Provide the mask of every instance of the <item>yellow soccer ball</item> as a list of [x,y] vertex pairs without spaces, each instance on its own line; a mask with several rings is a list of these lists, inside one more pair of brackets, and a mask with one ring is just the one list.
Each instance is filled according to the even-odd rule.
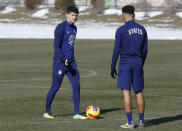
[[91,119],[95,119],[99,117],[100,113],[100,111],[99,107],[95,106],[96,105],[92,105],[88,107],[87,106],[86,115],[87,117]]

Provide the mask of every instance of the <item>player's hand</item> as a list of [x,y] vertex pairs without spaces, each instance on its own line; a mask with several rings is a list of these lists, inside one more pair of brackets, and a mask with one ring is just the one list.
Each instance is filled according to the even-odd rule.
[[70,61],[66,59],[64,63],[66,67],[70,67],[71,65],[71,61]]
[[116,79],[117,73],[116,69],[112,70],[111,69],[111,74],[110,74],[113,79]]

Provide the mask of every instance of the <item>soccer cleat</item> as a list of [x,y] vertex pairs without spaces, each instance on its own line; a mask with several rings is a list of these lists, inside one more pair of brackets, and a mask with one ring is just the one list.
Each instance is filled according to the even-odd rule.
[[73,116],[73,119],[83,119],[81,120],[87,119],[87,117],[77,114]]
[[126,123],[126,124],[120,126],[120,127],[125,128],[134,129],[134,125],[132,121],[131,124]]
[[138,120],[138,127],[143,128],[144,126],[144,122],[142,120]]
[[52,114],[48,113],[44,113],[44,118],[53,119],[56,117],[52,116]]

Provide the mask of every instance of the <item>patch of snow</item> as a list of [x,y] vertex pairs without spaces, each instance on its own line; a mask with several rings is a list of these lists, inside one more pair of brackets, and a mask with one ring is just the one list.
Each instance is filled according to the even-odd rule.
[[177,12],[176,15],[182,18],[182,12]]
[[90,12],[85,12],[83,13],[79,13],[79,15],[90,15]]
[[[46,38],[53,39],[54,37],[54,30],[56,26],[57,25],[49,25],[27,24],[6,24],[0,23],[0,38],[36,38],[41,39]],[[100,23],[92,23],[91,25],[85,26],[77,25],[78,29],[77,38],[80,39],[114,39],[116,30],[119,26],[113,25],[114,26],[110,26],[106,24],[102,24],[102,26],[100,26]],[[148,38],[150,39],[167,40],[176,40],[174,39],[182,40],[181,33],[182,35],[182,30],[178,29],[165,28],[147,27],[146,28],[148,34]]]
[[4,24],[0,23],[0,38],[25,38],[23,39],[28,38],[53,38],[54,30],[55,26],[46,25],[30,24],[32,25],[24,24]]
[[7,19],[0,19],[0,22],[13,22],[15,20]]
[[78,7],[80,12],[83,11],[87,10],[88,9],[90,8],[87,6],[81,6],[79,7]]
[[104,15],[114,15],[112,14],[121,15],[122,13],[122,11],[118,9],[107,9],[105,10],[104,11]]
[[[49,6],[47,5],[36,5],[38,9],[39,7],[40,9],[43,8],[47,8]],[[50,7],[52,6],[50,5],[49,5]]]
[[14,11],[16,11],[16,9],[11,7],[5,7],[5,9],[4,10],[0,12],[0,14],[6,14],[10,13]]
[[144,19],[146,12],[135,12],[135,19],[138,20],[144,20]]
[[167,19],[169,20],[165,19],[167,20],[160,20],[163,22],[169,23],[170,22],[174,22],[176,20],[174,19]]
[[168,28],[172,26],[173,25],[167,24],[155,24],[155,27],[167,27]]
[[150,39],[165,40],[182,40],[181,33],[182,35],[182,30],[173,29],[167,28],[161,28],[151,27],[147,27],[146,29],[148,34],[148,38]]
[[31,15],[33,16],[31,17],[42,18],[46,19],[48,17],[45,15],[49,13],[49,10],[47,9],[42,9],[38,11]]
[[161,11],[150,11],[150,13],[149,11],[147,15],[150,17],[154,17],[162,14],[164,13]]
[[[104,11],[104,15],[111,15],[115,14],[120,15],[122,14],[122,11],[117,9],[108,9]],[[143,20],[145,16],[146,12],[135,12],[135,18],[138,20]],[[160,11],[150,11],[152,12],[148,12],[148,16],[150,17],[154,17],[162,14],[164,12]]]
[[163,22],[168,23],[176,21],[173,19],[150,19],[147,21],[152,22]]

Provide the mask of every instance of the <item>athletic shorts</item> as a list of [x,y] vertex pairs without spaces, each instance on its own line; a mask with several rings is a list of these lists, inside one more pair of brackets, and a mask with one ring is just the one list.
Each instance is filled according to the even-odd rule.
[[143,68],[142,64],[141,66],[136,65],[124,64],[119,64],[118,72],[118,76],[117,87],[122,89],[125,90],[131,90],[131,85],[133,85],[133,90],[136,92],[145,90],[144,89],[144,79],[143,72]]

